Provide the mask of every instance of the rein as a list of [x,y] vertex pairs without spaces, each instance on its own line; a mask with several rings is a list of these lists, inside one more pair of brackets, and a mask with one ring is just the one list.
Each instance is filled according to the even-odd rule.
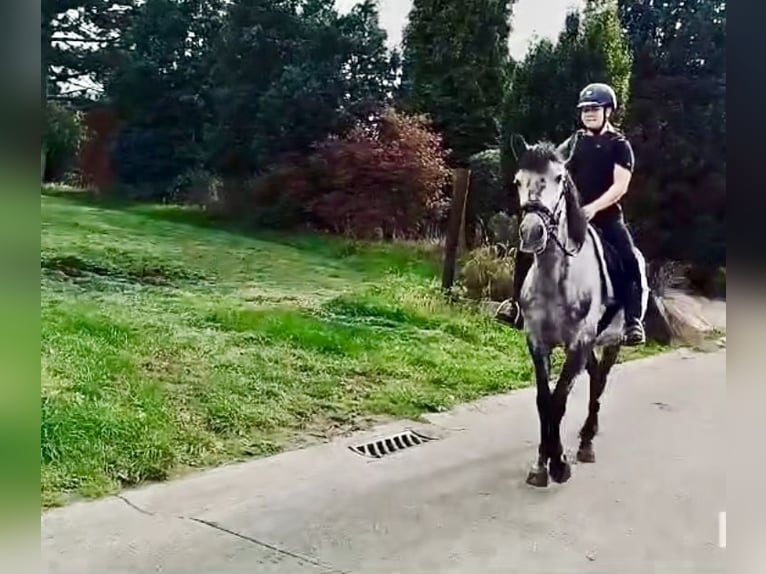
[[561,215],[561,204],[565,197],[564,193],[561,193],[552,213],[541,201],[531,201],[524,205],[521,210],[522,214],[529,213],[533,213],[539,216],[542,220],[549,234],[558,246],[566,256],[572,257],[578,254],[582,248],[582,245],[574,251],[568,250],[561,240],[558,235],[558,231]]

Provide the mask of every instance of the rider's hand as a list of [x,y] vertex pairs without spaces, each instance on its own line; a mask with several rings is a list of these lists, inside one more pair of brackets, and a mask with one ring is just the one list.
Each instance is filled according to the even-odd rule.
[[587,220],[589,221],[596,215],[597,211],[597,209],[592,205],[594,204],[588,204],[584,206],[583,206],[582,210]]

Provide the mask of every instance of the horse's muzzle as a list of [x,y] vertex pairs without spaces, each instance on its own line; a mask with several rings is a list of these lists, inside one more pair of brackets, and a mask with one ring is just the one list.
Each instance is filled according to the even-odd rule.
[[539,254],[544,250],[547,243],[548,235],[548,230],[541,216],[533,212],[527,212],[520,223],[519,230],[520,243],[519,248],[523,253]]

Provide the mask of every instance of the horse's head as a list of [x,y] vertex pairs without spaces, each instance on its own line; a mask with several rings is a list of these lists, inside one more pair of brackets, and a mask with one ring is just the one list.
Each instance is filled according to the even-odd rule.
[[[584,238],[585,225],[573,185],[566,169],[566,160],[552,143],[542,142],[531,146],[523,142],[523,148],[517,153],[518,169],[514,181],[519,197],[522,218],[519,227],[520,243],[519,247],[522,252],[540,254],[545,250],[551,234],[557,234],[562,215],[566,212],[569,236],[579,245]],[[573,222],[580,229],[573,230]]]

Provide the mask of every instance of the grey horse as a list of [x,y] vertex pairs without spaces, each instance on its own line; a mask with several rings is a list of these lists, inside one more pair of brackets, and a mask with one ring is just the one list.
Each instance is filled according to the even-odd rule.
[[[591,381],[588,414],[581,431],[577,459],[581,462],[595,462],[593,440],[598,431],[599,402],[610,371],[617,360],[621,346],[624,315],[619,269],[609,256],[609,246],[602,242],[598,233],[587,221],[582,211],[575,186],[566,168],[567,159],[552,143],[542,142],[531,146],[518,137],[523,145],[516,143],[513,148],[518,160],[518,170],[513,181],[519,195],[522,220],[519,226],[520,250],[534,254],[534,262],[523,283],[519,304],[523,317],[528,346],[534,365],[537,389],[537,405],[540,423],[540,441],[537,460],[528,474],[527,484],[540,487],[547,487],[549,476],[556,483],[566,482],[571,477],[571,468],[564,453],[560,436],[560,423],[565,413],[567,399],[574,380],[586,368]],[[566,359],[552,393],[550,386],[550,355],[555,347],[563,347]],[[638,252],[639,262],[645,266],[644,257]],[[600,358],[595,354],[598,348],[603,349]]]

